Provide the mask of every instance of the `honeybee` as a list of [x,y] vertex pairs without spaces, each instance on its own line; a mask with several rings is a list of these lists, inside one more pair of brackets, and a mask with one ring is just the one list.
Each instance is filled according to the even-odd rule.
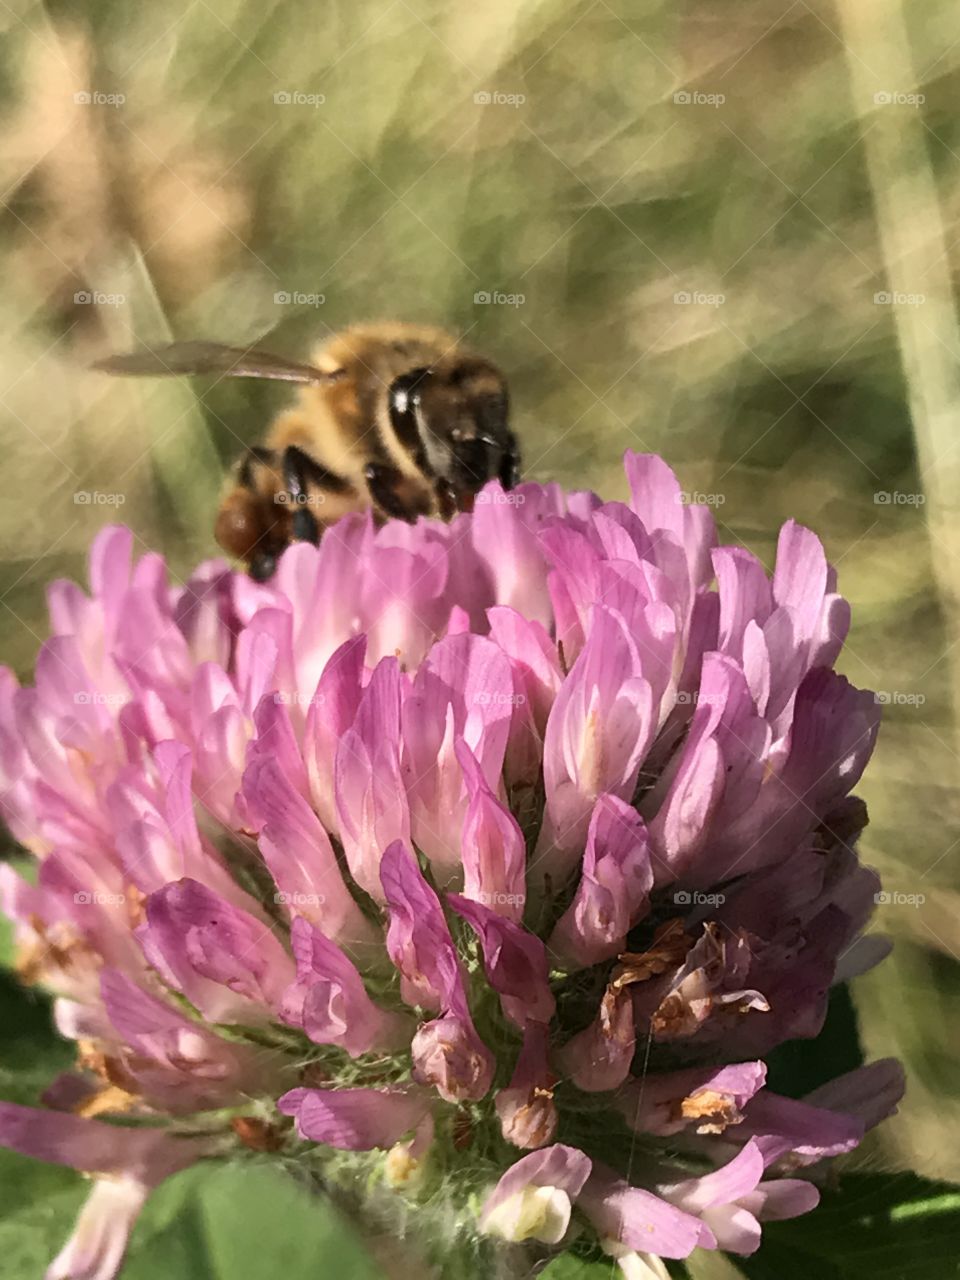
[[422,514],[446,518],[472,507],[474,496],[487,481],[497,477],[507,490],[517,483],[520,461],[517,441],[508,424],[509,398],[504,376],[490,360],[463,347],[457,337],[437,328],[397,322],[358,325],[341,331],[319,347],[307,365],[259,350],[198,341],[176,343],[155,349],[108,357],[93,366],[108,373],[139,376],[198,375],[262,378],[302,384],[296,402],[273,419],[262,445],[252,447],[236,463],[221,500],[213,533],[223,550],[245,562],[252,577],[263,582],[273,574],[279,554],[293,540],[317,542],[323,529],[348,512],[372,507],[377,517],[414,520]]

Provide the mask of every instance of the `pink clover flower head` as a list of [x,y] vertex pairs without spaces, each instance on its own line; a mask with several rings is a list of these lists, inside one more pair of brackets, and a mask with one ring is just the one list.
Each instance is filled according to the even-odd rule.
[[710,510],[684,504],[678,481],[659,457],[627,455],[627,503],[526,483],[508,495],[494,482],[451,524],[344,518],[315,545],[292,545],[267,586],[211,562],[177,586],[156,554],[134,560],[127,529],[105,528],[91,550],[89,592],[62,581],[49,588],[52,637],[42,646],[31,687],[0,672],[0,813],[38,868],[32,878],[0,866],[0,904],[15,926],[21,977],[52,992],[58,1030],[77,1041],[77,1064],[32,1108],[0,1103],[0,1144],[92,1174],[93,1192],[50,1276],[116,1275],[135,1215],[157,1182],[196,1161],[258,1151],[322,1167],[325,1180],[386,1187],[429,1213],[439,1197],[485,1241],[534,1241],[556,1250],[583,1231],[629,1276],[656,1275],[697,1247],[753,1252],[765,1220],[808,1212],[819,1196],[804,1170],[851,1148],[896,1106],[903,1084],[897,1063],[877,1062],[797,1099],[767,1089],[765,1058],[783,1042],[819,1034],[832,985],[883,957],[877,942],[860,943],[879,884],[854,851],[866,810],[852,794],[875,745],[879,706],[834,670],[850,617],[817,536],[791,521],[781,532],[772,574],[745,548],[718,547]]

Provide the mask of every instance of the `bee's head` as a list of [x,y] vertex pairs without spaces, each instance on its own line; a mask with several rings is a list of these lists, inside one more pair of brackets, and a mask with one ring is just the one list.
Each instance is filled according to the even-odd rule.
[[469,509],[473,497],[490,479],[499,479],[507,490],[517,483],[519,467],[518,445],[508,423],[509,399],[503,375],[489,362],[477,357],[459,355],[447,362],[438,362],[436,366],[414,369],[394,380],[389,389],[389,409],[392,426],[403,446],[409,450],[421,471],[448,485],[457,507]]

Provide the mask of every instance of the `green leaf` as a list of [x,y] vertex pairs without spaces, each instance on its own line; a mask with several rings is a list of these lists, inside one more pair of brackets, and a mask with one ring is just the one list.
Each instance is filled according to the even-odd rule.
[[960,1275],[957,1243],[960,1238],[960,1190],[947,1184],[932,1182],[910,1173],[892,1175],[850,1174],[844,1177],[838,1191],[825,1193],[820,1206],[813,1214],[787,1222],[766,1224],[762,1249],[752,1258],[736,1260],[748,1280],[806,1280],[813,1275],[831,1280],[941,1280]]
[[587,1261],[572,1254],[564,1254],[551,1262],[540,1274],[542,1280],[610,1280],[615,1264],[611,1261],[602,1262],[596,1261]]
[[0,912],[0,968],[9,969],[14,964],[15,948],[14,927],[12,922]]
[[[31,883],[35,883],[37,874],[37,864],[34,858],[23,854],[19,846],[12,842],[12,838],[8,837],[6,830],[0,825],[0,841],[6,842],[7,838],[11,840],[11,849],[10,853],[3,857],[3,861],[22,877]],[[9,969],[13,968],[15,957],[15,926],[13,921],[0,912],[0,968]]]
[[0,1069],[0,1098],[26,1105],[37,1105],[40,1095],[57,1073],[68,1068],[76,1050],[58,1035],[53,1027],[49,996],[35,989],[24,989],[9,972],[0,970],[0,1025],[4,1026],[5,1040],[2,1065]]
[[270,1258],[269,1274],[306,1280],[327,1274],[340,1280],[378,1280],[381,1274],[362,1246],[357,1235],[329,1200],[321,1195],[309,1195],[284,1174],[262,1165],[216,1167],[205,1182],[200,1202],[205,1237],[211,1266],[208,1274],[230,1280],[235,1277],[262,1275],[264,1258]]
[[[42,1275],[55,1250],[52,1246],[66,1236],[74,1216],[88,1189],[74,1171],[23,1157],[0,1148],[0,1255],[3,1259],[4,1273],[14,1280]],[[3,1062],[0,1072],[0,1097],[26,1105],[37,1105],[40,1094],[54,1076],[70,1064],[73,1050],[53,1030],[49,998],[37,991],[24,989],[9,972],[0,971],[0,1022],[5,1032]]]
[[768,1070],[767,1087],[791,1097],[800,1097],[834,1078],[860,1066],[864,1060],[859,1037],[856,1011],[847,984],[832,988],[824,1028],[814,1040],[792,1040],[777,1046],[766,1058]]
[[[614,1259],[589,1260],[574,1253],[566,1253],[552,1260],[546,1268],[536,1274],[543,1280],[622,1280],[623,1274]],[[669,1260],[666,1264],[671,1276],[678,1280],[688,1280],[689,1274],[683,1263]]]
[[[248,1163],[234,1165],[201,1164],[169,1180],[152,1195],[133,1232],[121,1280],[262,1280],[266,1276],[282,1275],[287,1280],[383,1280],[382,1272],[366,1252],[355,1230],[326,1198],[305,1193],[286,1175],[274,1168]],[[68,1237],[90,1185],[73,1171],[2,1153],[0,1157],[0,1181],[6,1192],[0,1199],[0,1253],[8,1280],[37,1280]]]
[[0,1206],[0,1255],[3,1259],[3,1274],[10,1280],[36,1280],[45,1273],[46,1268],[67,1237],[73,1220],[88,1190],[88,1186],[73,1171],[14,1156],[4,1152],[0,1154]]

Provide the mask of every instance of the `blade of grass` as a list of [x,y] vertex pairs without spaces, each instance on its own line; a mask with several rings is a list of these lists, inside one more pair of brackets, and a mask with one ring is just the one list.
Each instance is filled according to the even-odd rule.
[[[909,31],[901,0],[840,0],[839,9],[855,108],[871,125],[864,130],[863,143],[888,289],[895,299],[891,308],[899,348],[925,498],[925,513],[933,567],[942,604],[953,632],[960,618],[960,335],[950,277],[947,239],[936,180],[929,156],[930,133],[924,123],[922,105],[876,100],[918,92]],[[955,747],[960,760],[960,735],[957,728],[960,708],[960,647],[950,646],[941,657],[950,664]],[[923,297],[921,304],[897,303],[896,297]]]

